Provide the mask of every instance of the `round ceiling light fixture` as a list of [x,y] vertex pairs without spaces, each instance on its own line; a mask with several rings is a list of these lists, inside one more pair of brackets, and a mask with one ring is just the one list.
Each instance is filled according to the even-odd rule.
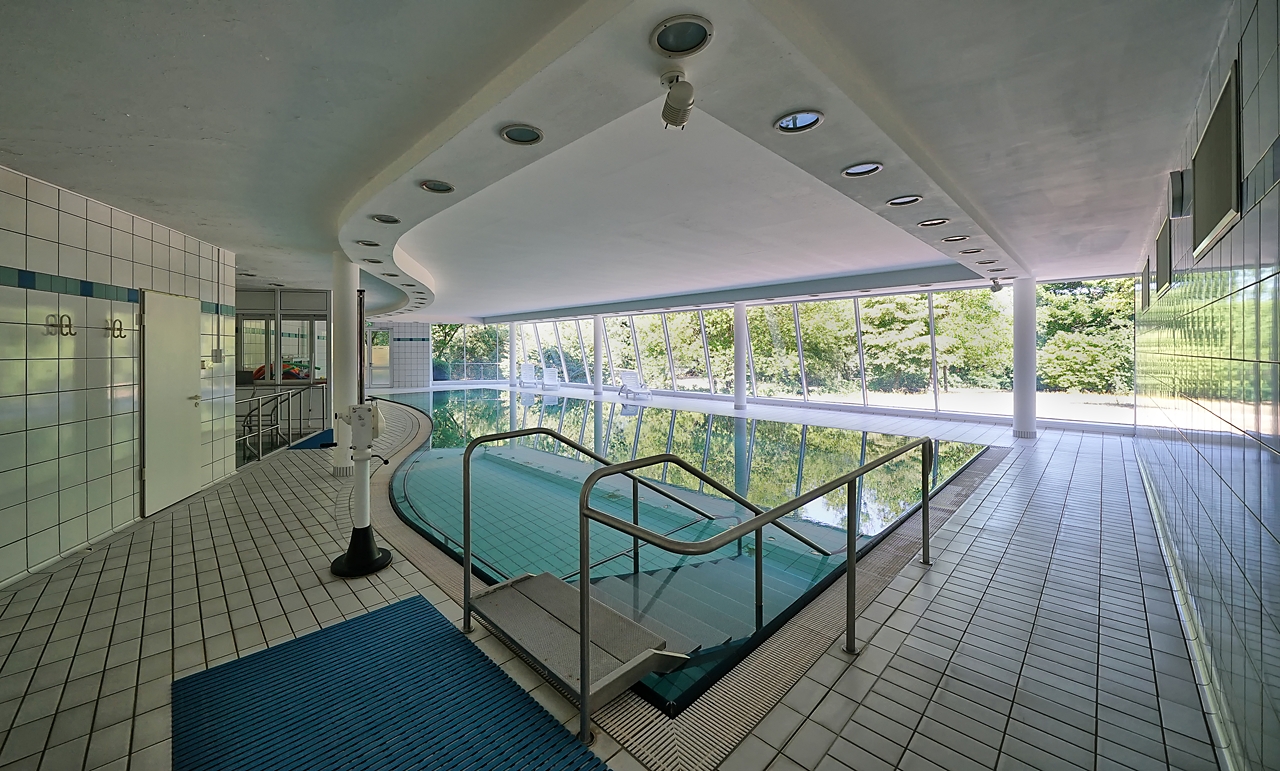
[[847,178],[860,178],[870,176],[884,169],[883,163],[869,161],[865,161],[851,165],[842,170],[841,175]]
[[269,283],[269,286],[276,287],[282,287],[286,286],[282,283],[276,283],[272,282],[274,283]]
[[416,285],[412,283],[411,283],[402,283],[402,286],[407,287],[412,287]]
[[399,274],[391,272],[385,272],[381,274],[386,277],[398,277]]
[[428,179],[420,183],[420,188],[428,192],[443,194],[454,192],[455,188],[452,184],[440,180]]
[[1008,269],[1004,268],[990,268],[987,272],[993,273],[1004,272]]
[[980,260],[975,263],[978,265],[989,265],[994,264],[998,261],[994,259],[983,259],[985,260]]
[[393,215],[383,214],[376,214],[371,216],[371,219],[382,224],[398,224],[402,221]]
[[384,260],[373,258],[365,258],[363,261],[367,263],[376,264],[381,264]]
[[357,240],[356,243],[361,246],[368,247],[372,248],[381,246],[382,245],[378,242],[370,240]]
[[774,121],[774,128],[781,133],[788,134],[798,134],[814,129],[824,121],[824,115],[820,111],[807,109],[785,114]]
[[972,248],[970,249],[961,250],[959,253],[965,255],[971,255],[981,253],[985,250],[978,248]]
[[544,135],[541,130],[533,126],[525,124],[512,124],[504,127],[500,130],[500,135],[503,140],[516,145],[533,145],[543,141]]
[[664,58],[675,59],[689,57],[702,51],[710,44],[713,34],[713,27],[710,21],[700,15],[684,14],[666,19],[655,27],[650,36],[651,47]]
[[239,276],[246,277],[255,277],[258,275],[254,273],[244,272],[243,272],[238,274]]
[[918,227],[935,227],[947,224],[951,220],[944,218],[936,218],[922,221],[918,223]]
[[962,242],[968,240],[970,236],[964,235],[957,235],[943,238],[942,241],[947,243],[951,243]]
[[415,291],[414,294],[418,294],[421,295],[426,293],[423,291]]
[[922,201],[923,197],[919,195],[905,195],[890,199],[886,202],[888,206],[899,207],[913,205]]

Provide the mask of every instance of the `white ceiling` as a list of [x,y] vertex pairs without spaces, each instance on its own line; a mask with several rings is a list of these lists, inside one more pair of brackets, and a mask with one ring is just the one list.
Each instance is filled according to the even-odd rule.
[[423,262],[435,277],[437,298],[429,312],[439,317],[484,317],[587,302],[601,303],[883,270],[887,267],[925,267],[951,264],[936,251],[708,114],[699,114],[684,131],[663,129],[660,97],[558,151],[536,161],[423,222],[401,239],[400,246]]
[[[437,295],[431,308],[396,318],[487,317],[614,303],[851,274],[864,284],[904,280],[908,266],[974,265],[957,250],[978,245],[1014,273],[1054,279],[1122,273],[1137,265],[1162,209],[1163,189],[1228,10],[1227,0],[1083,0],[1031,3],[1020,0],[691,0],[441,0],[208,2],[146,0],[48,3],[8,0],[0,10],[0,163],[103,200],[234,251],[254,281],[326,287],[332,249],[386,261],[361,266]],[[658,77],[668,66],[648,48],[647,34],[662,18],[700,12],[716,24],[712,46],[684,63],[698,100],[687,132],[660,131]],[[769,128],[773,117],[802,106],[824,110],[828,121],[810,134],[786,138]],[[496,129],[519,120],[547,129],[547,141],[530,149],[503,144]],[[886,171],[866,180],[843,180],[838,168],[865,157],[886,162]],[[389,311],[407,300],[401,289],[379,282],[375,307]],[[424,177],[448,178],[459,190],[447,197],[424,193],[415,186]],[[883,207],[887,197],[907,192],[925,194],[926,203],[898,211]],[[953,220],[947,229],[923,232],[914,223],[938,215]],[[400,226],[375,225],[367,216],[384,210],[402,217]],[[973,236],[955,248],[938,243],[949,232]],[[355,238],[374,238],[381,248],[354,247]]]

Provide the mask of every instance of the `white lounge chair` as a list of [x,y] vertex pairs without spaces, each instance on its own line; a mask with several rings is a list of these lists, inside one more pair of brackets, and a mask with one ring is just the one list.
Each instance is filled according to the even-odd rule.
[[518,387],[525,388],[537,387],[540,384],[537,376],[536,365],[531,363],[522,363],[520,369],[520,374],[517,383]]
[[652,391],[641,382],[638,372],[631,370],[618,370],[617,373],[622,383],[620,390],[620,396],[634,398],[652,398]]
[[543,367],[542,388],[547,391],[559,389],[559,381],[557,368],[551,367]]

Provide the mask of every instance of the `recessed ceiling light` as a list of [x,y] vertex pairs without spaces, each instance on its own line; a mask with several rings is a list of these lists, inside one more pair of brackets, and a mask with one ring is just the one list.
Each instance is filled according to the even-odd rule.
[[707,47],[711,41],[713,30],[712,24],[704,17],[688,14],[668,18],[655,27],[650,36],[651,47],[662,56],[671,59],[683,58],[694,55]]
[[814,298],[816,298],[820,296],[819,294],[810,294],[809,297]]
[[951,243],[962,242],[968,240],[970,236],[964,235],[957,235],[955,236],[951,236],[940,239],[944,242]]
[[824,114],[816,110],[800,110],[783,115],[774,121],[774,128],[783,134],[795,134],[804,132],[815,128],[823,122]]
[[402,221],[393,215],[381,214],[376,214],[371,216],[371,219],[382,224],[398,224]]
[[381,274],[386,277],[398,277],[398,273],[389,272],[385,272]]
[[416,294],[418,294],[421,295],[426,293],[423,291],[417,291],[413,293]]
[[896,197],[887,201],[887,205],[897,207],[907,206],[916,204],[922,201],[923,197],[919,195],[907,195]]
[[243,277],[256,277],[257,275],[258,274],[245,272],[237,274]]
[[380,259],[371,258],[365,258],[363,261],[367,263],[376,264],[380,264],[384,261]]
[[922,288],[932,287],[932,284],[926,283],[922,284],[917,285]]
[[849,178],[859,178],[869,176],[881,171],[884,167],[882,163],[866,161],[858,163],[850,166],[842,170],[842,176]]
[[407,287],[411,287],[416,286],[416,284],[410,283],[402,283],[402,286]]
[[985,250],[979,248],[972,248],[970,249],[961,250],[959,253],[965,255],[969,255],[981,253]]
[[944,218],[937,218],[935,219],[931,219],[919,222],[918,227],[935,227],[947,224],[951,220]]
[[432,179],[428,179],[420,183],[420,187],[426,191],[436,193],[450,193],[455,190],[454,186],[446,182]]
[[983,259],[985,260],[980,260],[975,263],[981,265],[987,265],[994,264],[998,261],[994,259]]
[[873,290],[869,289],[860,289],[859,292],[864,293],[869,293]]
[[502,128],[499,135],[509,143],[520,145],[531,145],[539,143],[543,138],[543,132],[538,128],[525,124],[512,124]]
[[359,245],[366,247],[379,247],[381,244],[378,242],[370,240],[358,240],[355,242]]
[[283,287],[286,286],[282,283],[269,283],[269,286],[276,287]]
[[990,268],[987,272],[995,273],[1002,272],[1006,271],[1008,269],[1004,268]]

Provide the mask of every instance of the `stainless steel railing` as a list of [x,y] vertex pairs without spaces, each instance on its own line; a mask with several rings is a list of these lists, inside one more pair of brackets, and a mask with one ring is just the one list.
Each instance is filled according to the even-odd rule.
[[635,478],[631,471],[662,463],[673,463],[735,501],[741,500],[735,493],[699,469],[672,454],[662,454],[600,468],[587,477],[580,495],[580,671],[581,692],[579,696],[580,718],[579,740],[587,744],[591,743],[590,720],[590,554],[589,522],[594,521],[673,553],[690,556],[708,554],[753,532],[756,537],[756,581],[757,613],[759,617],[763,582],[761,531],[768,524],[781,527],[779,519],[843,486],[848,486],[847,509],[847,576],[846,599],[847,625],[845,651],[857,655],[854,631],[856,591],[856,541],[858,528],[854,518],[855,482],[865,474],[919,447],[921,451],[921,488],[922,564],[931,564],[929,549],[929,499],[934,450],[932,438],[925,437],[912,441],[848,473],[766,512],[760,512],[751,519],[704,540],[691,542],[676,540],[590,507],[590,496],[596,485],[606,477],[622,474]]
[[[235,441],[244,451],[237,453],[237,458],[244,457],[248,463],[251,450],[255,461],[275,451],[286,447],[311,429],[318,430],[325,428],[328,396],[327,386],[321,384],[302,387],[292,387],[235,401],[237,419],[239,423]],[[320,398],[319,418],[315,418],[309,395],[305,415],[301,404],[303,394],[311,394],[318,391]],[[273,446],[264,450],[264,439],[270,439]],[[241,405],[253,405],[241,416]]]
[[[535,435],[545,435],[575,450],[608,468],[618,468],[610,465],[608,459],[551,429],[536,427],[482,436],[469,442],[463,454],[463,562],[464,569],[463,632],[471,632],[471,575],[472,557],[471,534],[471,461],[474,451],[483,444]],[[649,481],[624,470],[618,472],[631,479],[635,497],[638,502],[638,487],[642,486],[684,507],[708,520],[717,520],[714,516]],[[832,553],[783,523],[776,523],[777,527],[819,553],[830,557]],[[763,510],[717,483],[712,483],[732,500],[757,516],[763,514]],[[639,539],[633,538],[634,562],[638,566]],[[638,525],[638,503],[633,510],[637,529],[650,533]],[[762,589],[757,592],[757,607],[763,607]],[[696,474],[702,478],[709,479],[700,469]],[[692,467],[680,460],[679,465],[687,469]],[[613,559],[627,552],[623,552],[608,558]],[[758,563],[757,572],[762,568]],[[589,577],[589,568],[585,574]]]

